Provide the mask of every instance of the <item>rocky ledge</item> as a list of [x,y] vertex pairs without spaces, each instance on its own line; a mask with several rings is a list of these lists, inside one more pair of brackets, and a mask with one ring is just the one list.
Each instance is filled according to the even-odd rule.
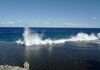
[[0,70],[29,70],[29,63],[27,62],[24,63],[24,68],[23,68],[16,66],[5,65],[4,67],[4,65],[0,65]]

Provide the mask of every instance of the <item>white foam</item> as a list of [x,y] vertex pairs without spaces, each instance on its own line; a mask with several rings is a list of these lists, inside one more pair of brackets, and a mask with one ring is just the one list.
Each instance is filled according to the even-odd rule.
[[97,34],[97,35],[100,40],[100,33]]
[[69,38],[61,39],[56,40],[48,39],[43,40],[41,36],[37,33],[34,33],[32,34],[29,28],[25,28],[25,30],[23,34],[24,41],[23,39],[23,41],[20,40],[16,41],[18,45],[19,44],[24,44],[25,46],[38,45],[43,45],[50,44],[48,45],[57,44],[64,43],[70,41],[87,41],[98,40],[99,38],[97,37],[100,37],[100,34],[97,35],[97,36],[93,34],[87,35],[89,34],[84,33],[80,32],[82,33],[79,33],[75,36]]
[[24,44],[24,42],[23,41],[19,39],[19,40],[16,41],[17,44]]
[[32,45],[33,44],[40,44],[41,38],[39,35],[39,34],[36,33],[32,34],[31,35],[31,31],[27,28],[25,28],[25,30],[23,34],[24,42],[25,45],[28,46]]
[[70,38],[69,41],[84,41],[97,40],[98,38],[99,37],[95,37],[97,36],[93,34],[89,35],[85,33],[81,33],[83,32],[77,34],[77,35]]

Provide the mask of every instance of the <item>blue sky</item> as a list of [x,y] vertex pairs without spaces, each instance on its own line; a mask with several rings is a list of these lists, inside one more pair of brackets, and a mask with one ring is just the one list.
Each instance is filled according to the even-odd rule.
[[100,0],[0,0],[0,27],[22,27],[26,26],[37,27],[87,27],[91,28],[89,27],[95,27],[96,29],[96,27],[100,28]]

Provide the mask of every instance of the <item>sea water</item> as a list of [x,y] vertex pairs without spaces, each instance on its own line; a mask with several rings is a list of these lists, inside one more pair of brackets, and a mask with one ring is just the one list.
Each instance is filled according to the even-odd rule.
[[[0,28],[0,65],[7,65],[18,66],[22,67],[24,62],[26,61],[30,63],[30,70],[100,70],[100,41],[99,43],[100,35],[100,29],[96,28],[28,28],[28,30],[24,28]],[[24,42],[18,44],[15,42],[19,42],[17,41]],[[26,43],[29,42],[28,44]]]

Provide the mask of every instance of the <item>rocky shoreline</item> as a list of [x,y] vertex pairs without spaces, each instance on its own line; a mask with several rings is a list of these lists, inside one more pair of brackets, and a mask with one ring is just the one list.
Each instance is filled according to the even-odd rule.
[[5,65],[4,67],[4,65],[0,65],[0,70],[29,70],[29,64],[30,63],[26,62],[22,65],[24,65],[24,68],[23,68],[16,66]]

